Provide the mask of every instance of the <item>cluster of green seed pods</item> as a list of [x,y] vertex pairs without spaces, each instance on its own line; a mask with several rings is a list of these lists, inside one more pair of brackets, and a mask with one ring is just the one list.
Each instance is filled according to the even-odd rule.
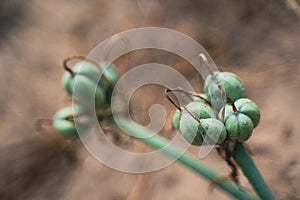
[[[66,107],[57,112],[53,118],[53,127],[61,134],[68,137],[78,137],[78,131],[86,131],[93,121],[89,113],[95,109],[97,113],[105,113],[110,107],[113,89],[119,79],[119,75],[114,66],[112,65],[101,65],[89,60],[85,60],[84,57],[72,57],[65,60],[64,67],[66,70],[62,78],[62,85],[68,94],[72,97],[76,104],[72,107]],[[78,62],[71,68],[67,66],[67,62],[73,59],[80,59],[84,60]],[[76,126],[74,121],[76,118]]]
[[[251,100],[246,98],[244,86],[240,78],[236,75],[230,72],[216,72],[212,75],[209,75],[205,81],[205,87],[204,85],[205,94],[203,93],[193,96],[193,101],[187,105],[177,109],[173,117],[173,125],[183,136],[188,142],[194,145],[217,144],[221,144],[226,140],[243,142],[249,139],[252,134],[253,130],[258,124],[260,120],[260,112],[258,106]],[[225,93],[225,99],[221,98]]]

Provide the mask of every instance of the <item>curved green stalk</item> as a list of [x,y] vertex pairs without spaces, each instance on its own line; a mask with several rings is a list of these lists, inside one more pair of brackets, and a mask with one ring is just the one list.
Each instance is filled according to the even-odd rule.
[[275,199],[271,191],[265,182],[262,176],[257,168],[248,152],[243,143],[237,143],[234,152],[234,156],[233,156],[235,160],[243,172],[245,176],[246,176],[257,193],[261,199],[266,199],[271,200]]
[[[138,138],[147,144],[157,149],[161,150],[170,157],[174,158],[178,158],[178,162],[189,168],[198,174],[202,176],[211,182],[215,181],[220,175],[209,167],[207,166],[198,159],[194,157],[189,153],[185,152],[181,149],[171,144],[169,140],[159,135],[155,135],[152,131],[132,122],[125,119],[118,118],[118,124],[121,125],[122,129],[129,133],[131,135]],[[216,182],[216,186],[223,190],[234,197],[238,199],[245,200],[251,200],[258,198],[249,192],[242,189],[235,184],[227,181]],[[154,135],[153,137],[146,137],[150,135]]]

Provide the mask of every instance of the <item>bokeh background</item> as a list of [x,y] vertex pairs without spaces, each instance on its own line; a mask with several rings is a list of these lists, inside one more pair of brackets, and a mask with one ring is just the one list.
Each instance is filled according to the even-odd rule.
[[[110,1],[82,0],[54,0],[50,1],[30,0],[0,0],[0,7],[0,179],[0,199],[105,199],[110,200],[135,199],[231,199],[228,195],[216,189],[210,190],[209,183],[189,170],[176,163],[160,171],[141,175],[122,173],[104,166],[93,158],[84,148],[79,141],[68,141],[61,137],[53,130],[36,130],[35,121],[42,117],[51,117],[59,108],[72,104],[61,87],[60,80],[63,73],[62,60],[70,55],[77,54],[87,55],[98,43],[116,33],[133,28],[147,26],[155,26],[173,29],[189,35],[203,45],[221,69],[237,73],[244,81],[248,97],[254,99],[261,108],[262,116],[261,124],[255,131],[248,143],[254,154],[254,159],[269,185],[278,199],[300,199],[300,136],[299,132],[300,66],[300,13],[299,0],[255,0],[251,1],[241,0],[215,1],[203,0],[114,0]],[[163,52],[149,52],[133,52],[128,65],[127,58],[119,60],[116,64],[121,74],[138,64],[156,61],[172,66],[186,76],[194,85],[198,91],[202,90],[203,82],[199,76],[195,77],[193,68],[178,58]],[[160,103],[166,106],[170,118],[175,109],[163,97],[163,88],[155,86],[147,86],[137,91],[134,97],[136,109],[132,109],[133,118],[142,123],[148,123],[147,110],[152,103]],[[139,152],[152,150],[135,140],[113,133],[115,142],[127,149]],[[214,151],[203,161],[226,176],[230,171],[225,162]],[[169,120],[161,134],[171,138],[174,133]],[[250,188],[247,180],[240,175],[242,186]],[[190,151],[197,156],[198,149],[191,146]],[[157,94],[154,100],[153,93]]]

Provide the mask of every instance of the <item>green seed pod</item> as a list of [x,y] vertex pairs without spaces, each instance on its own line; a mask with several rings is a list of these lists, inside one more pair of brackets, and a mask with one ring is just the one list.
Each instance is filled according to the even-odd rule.
[[[248,140],[252,134],[254,126],[252,121],[250,117],[245,113],[239,112],[241,111],[234,112],[233,107],[230,105],[226,105],[225,108],[224,118],[224,122],[228,135],[228,136],[231,140],[236,141],[242,142]],[[220,112],[219,114],[219,118],[222,118],[223,111],[224,107]]]
[[198,128],[199,122],[192,117],[188,112],[184,110],[181,116],[179,127],[180,127],[179,131],[182,135],[190,144],[199,146],[203,144],[203,139],[201,134],[198,130]]
[[76,75],[80,75],[85,76],[94,81],[97,82],[100,77],[101,74],[99,70],[96,65],[90,62],[84,61],[80,61],[75,64],[73,68],[74,73],[72,76],[68,71],[63,75],[62,82],[63,87],[68,93],[68,94],[72,95],[73,87],[72,89],[71,81],[75,76]]
[[[92,120],[87,116],[83,114],[83,109],[77,106],[72,106],[74,107],[67,107],[62,109],[57,112],[53,118],[53,127],[60,133],[64,136],[69,137],[78,137],[78,131],[82,132],[87,131]],[[76,127],[74,123],[75,116],[79,118],[76,118],[76,119],[80,125]]]
[[107,108],[107,107],[104,89],[97,87],[96,83],[86,77],[81,75],[77,75],[74,79],[71,80],[70,85],[73,85],[72,89],[75,89],[75,93],[73,93],[73,98],[81,105],[87,108],[91,108],[91,106],[93,103],[93,98],[95,102],[95,108],[97,109],[101,109],[103,110]]
[[[101,75],[100,71],[95,64],[86,61],[82,61],[75,64],[73,69],[75,74],[72,74],[68,71],[64,73],[62,80],[62,84],[66,91],[71,95],[72,95],[77,102],[85,107],[90,108],[92,104],[92,99],[95,98],[95,105],[96,109],[104,109],[107,107],[105,91],[102,88],[98,87],[97,82]],[[76,94],[73,94],[74,87],[76,84]]]
[[[191,114],[185,110],[183,110],[180,117],[180,112],[176,111],[174,115],[173,122],[175,128],[178,127],[179,131],[188,142],[194,145],[202,145],[203,141],[203,140],[202,136],[198,130],[198,128],[199,122],[191,116]],[[209,106],[203,103],[199,102],[192,102],[187,105],[186,108],[198,118],[201,119],[211,118],[215,118],[215,114],[214,113]],[[178,115],[179,112],[179,117]]]
[[198,126],[198,130],[204,139],[205,143],[208,144],[212,145],[216,144],[220,144],[224,142],[227,136],[226,128],[222,122],[216,119],[210,118],[206,119],[201,120],[201,122]]
[[259,124],[260,118],[260,111],[258,107],[252,100],[245,98],[241,98],[234,102],[235,105],[238,110],[238,112],[242,113],[246,115],[252,120],[253,125],[254,129]]
[[213,76],[209,75],[206,79],[205,84],[205,90],[209,100],[215,108],[215,109],[219,111],[223,106],[223,101],[220,89],[217,84],[219,83],[221,84],[223,89],[226,94],[232,101],[236,101],[238,99],[246,97],[245,93],[245,89],[242,82],[238,76],[232,73],[228,72],[215,72]]
[[[216,117],[214,113],[210,107],[202,102],[202,101],[198,102],[192,102],[187,105],[187,109],[191,112],[197,117],[200,119],[211,118],[216,118]],[[173,120],[173,124],[175,128],[176,129],[178,130],[180,126],[180,123],[181,115],[179,110],[178,110],[174,113]]]

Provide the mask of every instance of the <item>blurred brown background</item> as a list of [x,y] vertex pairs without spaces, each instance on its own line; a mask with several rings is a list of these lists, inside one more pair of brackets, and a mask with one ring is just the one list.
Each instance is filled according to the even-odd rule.
[[[299,125],[300,49],[299,2],[279,0],[254,1],[238,0],[220,1],[198,0],[155,0],[151,1],[117,0],[107,1],[85,0],[54,0],[50,1],[28,0],[0,0],[0,128],[1,132],[0,145],[0,199],[106,199],[110,200],[131,199],[231,199],[228,195],[218,190],[209,190],[209,183],[177,163],[159,171],[143,175],[137,175],[121,173],[106,167],[95,160],[78,141],[71,144],[53,132],[49,135],[40,133],[35,130],[35,120],[41,117],[50,117],[61,107],[70,105],[70,101],[60,85],[60,79],[64,72],[61,65],[63,59],[74,54],[86,54],[101,41],[118,32],[141,26],[156,26],[169,28],[185,33],[198,41],[204,46],[221,69],[235,72],[241,77],[245,84],[248,96],[256,101],[261,108],[262,116],[261,123],[248,143],[255,155],[254,159],[269,185],[278,199],[300,199],[300,157],[299,146],[300,142]],[[132,68],[136,63],[145,63],[153,57],[174,67],[181,72],[201,89],[202,85],[197,82],[199,77],[194,77],[193,69],[169,55],[151,53],[152,57],[144,58],[133,54]],[[161,88],[147,87],[137,97],[146,113],[148,104],[155,103],[150,97],[145,103],[147,92],[158,92],[161,98],[160,102],[167,106],[171,115],[174,109],[163,97]],[[214,150],[204,161],[226,176],[230,169]],[[142,144],[133,140],[124,146],[129,149],[137,145],[141,151],[146,149]],[[168,123],[163,132],[164,136],[173,131]],[[247,180],[241,176],[242,186],[249,187]],[[192,146],[190,151],[197,154],[198,149]],[[140,122],[147,121],[147,117],[143,118],[136,117]],[[123,73],[125,69],[120,65],[118,69]]]

